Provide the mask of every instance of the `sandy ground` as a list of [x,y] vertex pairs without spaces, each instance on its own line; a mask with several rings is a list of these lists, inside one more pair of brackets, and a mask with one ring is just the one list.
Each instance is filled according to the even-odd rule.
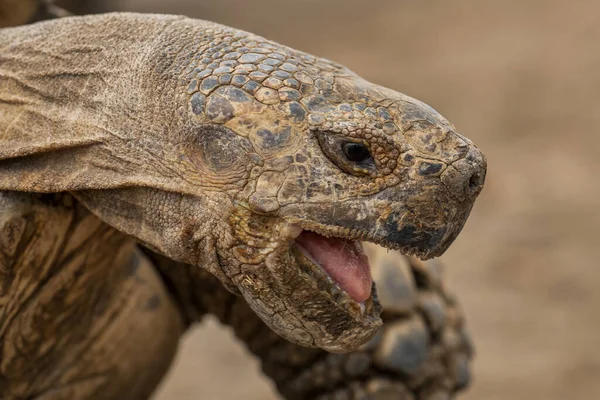
[[[462,301],[479,352],[474,363],[475,383],[463,399],[600,399],[600,264],[598,250],[600,238],[600,131],[600,3],[596,0],[515,0],[493,1],[471,0],[295,0],[203,0],[189,1],[120,0],[122,9],[186,14],[246,29],[286,44],[345,64],[367,79],[422,99],[435,107],[481,147],[488,157],[489,171],[486,186],[461,237],[443,257],[450,283]],[[257,365],[232,338],[229,332],[210,324],[187,334],[175,364],[155,399],[276,399],[269,384],[262,378]]]

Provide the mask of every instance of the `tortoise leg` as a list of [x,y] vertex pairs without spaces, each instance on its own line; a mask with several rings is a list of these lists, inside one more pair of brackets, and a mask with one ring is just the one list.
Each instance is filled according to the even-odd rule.
[[235,333],[260,360],[265,374],[271,378],[285,399],[327,400],[349,399],[442,400],[452,398],[453,394],[469,385],[469,365],[472,349],[462,316],[454,298],[448,294],[442,283],[439,265],[434,262],[423,263],[415,259],[405,257],[395,252],[378,252],[372,258],[373,274],[378,286],[379,297],[384,309],[383,315],[384,325],[375,337],[361,348],[348,354],[332,354],[317,348],[306,348],[286,341],[271,330],[260,320],[243,299],[225,290],[216,278],[201,269],[177,263],[148,251],[149,255],[179,300],[189,322],[205,313],[212,313],[223,323],[231,326]]
[[74,202],[70,195],[34,195],[0,192],[0,399],[143,399],[149,396],[170,364],[183,328],[181,314],[174,304],[147,258],[143,256],[131,239],[109,227]]

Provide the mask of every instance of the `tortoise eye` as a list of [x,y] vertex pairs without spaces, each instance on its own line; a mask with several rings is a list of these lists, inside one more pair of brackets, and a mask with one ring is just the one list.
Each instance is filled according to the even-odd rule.
[[338,168],[347,173],[358,176],[367,176],[377,173],[375,162],[368,148],[368,144],[350,140],[348,137],[329,132],[322,132],[317,135],[320,146],[324,153]]
[[368,149],[364,144],[353,142],[346,142],[342,144],[342,149],[347,159],[353,162],[357,162],[358,163],[363,162],[372,157]]

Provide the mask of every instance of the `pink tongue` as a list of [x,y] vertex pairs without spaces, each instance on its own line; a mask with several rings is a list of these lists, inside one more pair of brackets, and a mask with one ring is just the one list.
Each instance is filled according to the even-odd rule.
[[328,238],[309,231],[304,231],[295,241],[316,261],[317,261],[330,277],[357,302],[361,302],[366,300],[370,297],[372,281],[368,260],[359,242],[333,238]]

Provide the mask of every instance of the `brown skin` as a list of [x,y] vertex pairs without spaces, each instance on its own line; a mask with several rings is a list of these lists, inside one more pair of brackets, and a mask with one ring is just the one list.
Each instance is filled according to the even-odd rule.
[[100,221],[67,194],[33,196],[25,193],[1,192],[0,197],[0,342],[0,399],[139,399],[148,397],[166,371],[175,353],[178,339],[184,328],[182,317],[153,266],[141,253],[131,238]]
[[[334,285],[324,285],[325,273],[297,254],[292,244],[294,226],[323,234],[369,241],[426,258],[442,254],[459,232],[483,183],[486,161],[470,141],[455,133],[451,125],[428,106],[406,96],[366,82],[340,66],[273,43],[259,37],[211,23],[175,17],[115,14],[99,17],[75,18],[4,31],[0,43],[0,141],[0,190],[28,192],[70,192],[102,221],[171,259],[206,269],[231,291],[239,293],[270,328],[292,342],[338,352],[352,350],[370,338],[381,324],[376,297],[368,300],[364,311],[344,293],[335,293]],[[347,141],[364,144],[372,156],[365,162],[351,162],[341,150]]]

